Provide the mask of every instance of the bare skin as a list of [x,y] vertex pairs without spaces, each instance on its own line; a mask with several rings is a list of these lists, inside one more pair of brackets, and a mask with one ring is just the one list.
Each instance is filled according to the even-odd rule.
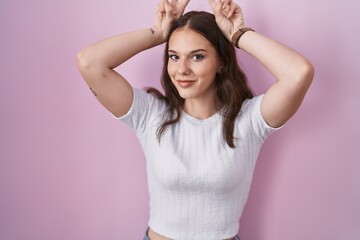
[[172,0],[169,4],[168,0],[161,0],[157,10],[154,27],[121,34],[106,39],[91,45],[79,52],[77,56],[78,67],[81,74],[95,96],[103,106],[117,117],[123,116],[129,110],[132,103],[133,95],[132,88],[129,82],[119,73],[113,69],[117,67],[138,53],[161,44],[165,42],[170,28],[173,21],[177,19],[182,15],[189,0]]
[[[157,233],[150,228],[149,227],[148,235],[150,239],[151,240],[171,240],[171,239],[161,235]],[[234,238],[227,238],[229,239],[224,239],[227,240],[231,240]]]
[[[154,27],[122,34],[103,40],[84,49],[78,55],[78,67],[84,79],[95,96],[103,106],[116,116],[120,117],[127,113],[132,104],[133,94],[131,85],[123,76],[113,69],[140,52],[165,42],[172,22],[181,16],[189,0],[172,0],[169,4],[168,0],[161,0],[157,12]],[[279,127],[289,120],[298,109],[312,81],[314,74],[313,66],[300,54],[288,47],[276,41],[266,37],[256,32],[246,32],[239,40],[237,44],[241,49],[251,55],[266,67],[276,80],[274,84],[267,90],[261,103],[261,113],[267,123],[274,127]],[[218,25],[229,41],[237,30],[245,26],[243,14],[240,7],[231,0],[208,0],[213,10]],[[216,108],[214,99],[198,98],[185,99],[185,105],[189,114],[199,118],[205,118],[212,115]],[[190,65],[178,65],[180,69],[172,69],[175,73],[184,74],[193,74],[194,68],[189,68]],[[151,240],[165,240],[169,239],[149,229],[148,233]],[[205,101],[214,105],[206,108],[206,112],[200,112],[196,106],[202,106]],[[188,52],[182,53],[177,47],[174,51],[182,56],[187,56]],[[206,97],[215,96],[207,93]],[[187,71],[183,72],[184,66]]]
[[[129,109],[132,103],[132,91],[131,86],[127,80],[113,69],[141,51],[163,43],[168,33],[171,22],[180,17],[189,0],[172,1],[171,5],[167,0],[162,0],[159,6],[155,24],[153,28],[123,34],[104,40],[86,48],[78,54],[78,66],[83,77],[97,98],[110,112],[119,117],[124,115]],[[246,32],[239,40],[238,45],[242,50],[250,54],[265,66],[275,77],[276,81],[266,92],[261,104],[261,113],[268,124],[274,127],[281,126],[294,115],[300,106],[305,95],[312,81],[314,74],[313,66],[300,54],[288,47],[276,41],[266,37],[256,32]],[[218,25],[228,39],[240,28],[245,26],[242,12],[240,7],[230,0],[209,0]],[[202,114],[211,115],[211,112]]]
[[[267,90],[261,103],[261,113],[265,120],[270,126],[277,127],[282,125],[293,116],[300,106],[307,91],[313,79],[314,73],[314,67],[303,56],[290,48],[272,39],[266,37],[256,32],[248,31],[239,40],[237,44],[241,49],[251,55],[266,67],[275,78],[276,82]],[[218,25],[226,37],[231,40],[234,33],[239,29],[245,27],[244,19],[241,8],[231,0],[208,0],[213,10]]]
[[[182,98],[186,99],[183,107],[186,112],[197,119],[205,119],[211,116],[217,112],[219,108],[216,104],[216,89],[214,83],[217,72],[221,64],[217,52],[210,42],[200,34],[192,30],[185,28],[176,29],[169,40],[169,54],[170,58],[168,64],[168,72],[174,85]],[[185,80],[190,82],[181,83]]]

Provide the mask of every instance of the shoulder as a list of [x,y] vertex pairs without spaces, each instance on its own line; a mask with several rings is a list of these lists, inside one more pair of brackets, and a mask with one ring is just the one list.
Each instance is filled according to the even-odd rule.
[[150,109],[155,110],[152,108],[157,108],[162,109],[166,107],[166,102],[164,98],[163,98],[155,92],[151,91],[150,93],[146,90],[141,89],[137,88],[133,88],[133,106],[134,108],[138,108],[144,110]]
[[262,101],[264,95],[263,94],[261,95],[257,95],[250,99],[246,99],[243,103],[240,112],[240,114],[247,114],[253,111],[258,109],[260,111],[261,100]]
[[274,128],[269,125],[265,120],[261,113],[261,103],[264,96],[263,94],[262,94],[246,100],[244,101],[241,109],[237,119],[238,123],[238,124],[242,125],[239,127],[244,127],[246,126],[251,128],[257,136],[263,139],[267,138],[268,136],[279,128]]
[[133,92],[133,97],[132,104],[128,112],[123,116],[119,118],[115,117],[115,118],[124,122],[132,128],[136,129],[143,130],[154,123],[160,121],[164,115],[167,109],[166,102],[156,97],[152,94],[148,93],[144,90],[137,88],[132,88]]

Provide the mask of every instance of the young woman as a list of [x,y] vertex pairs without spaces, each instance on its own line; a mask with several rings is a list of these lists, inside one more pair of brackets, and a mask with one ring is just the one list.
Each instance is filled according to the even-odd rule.
[[[239,220],[248,195],[256,160],[262,144],[268,136],[287,121],[298,109],[312,81],[314,73],[312,65],[300,54],[280,43],[264,36],[246,27],[240,7],[230,0],[208,0],[214,13],[200,12],[190,12],[182,15],[189,0],[162,0],[159,5],[154,27],[122,34],[99,42],[82,50],[78,55],[78,66],[83,77],[99,101],[118,119],[133,129],[138,137],[145,153],[147,164],[148,183],[150,198],[150,214],[149,227],[144,239],[158,240],[171,239],[199,239],[238,239]],[[166,42],[164,64],[161,81],[165,95],[150,87],[147,92],[131,87],[128,81],[113,69],[140,52]],[[238,66],[234,47],[239,48],[251,55],[265,66],[277,80],[264,94],[254,97],[247,84],[245,75]]]

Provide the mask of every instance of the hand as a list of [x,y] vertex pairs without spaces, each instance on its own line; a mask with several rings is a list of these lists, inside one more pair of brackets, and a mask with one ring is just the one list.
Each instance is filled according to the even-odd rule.
[[230,42],[234,33],[239,29],[245,27],[244,18],[240,6],[235,3],[231,0],[208,0],[209,3],[212,9],[216,19],[217,24],[222,31],[226,37]]
[[190,0],[161,0],[161,2],[159,3],[156,15],[154,28],[159,31],[160,31],[164,40],[167,38],[170,29],[173,22],[181,17],[186,7]]

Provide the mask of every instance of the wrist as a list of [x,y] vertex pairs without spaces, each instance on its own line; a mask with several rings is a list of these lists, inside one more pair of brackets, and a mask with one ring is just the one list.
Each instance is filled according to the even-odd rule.
[[155,41],[158,43],[156,44],[161,44],[165,42],[166,41],[166,37],[164,33],[159,29],[155,27],[152,27],[149,29],[151,34],[152,34],[155,39]]
[[236,30],[233,34],[231,38],[231,43],[232,43],[234,47],[239,48],[240,48],[239,45],[239,41],[240,39],[246,32],[251,31],[255,32],[255,30],[251,28],[247,27],[243,27],[239,28],[237,31]]

